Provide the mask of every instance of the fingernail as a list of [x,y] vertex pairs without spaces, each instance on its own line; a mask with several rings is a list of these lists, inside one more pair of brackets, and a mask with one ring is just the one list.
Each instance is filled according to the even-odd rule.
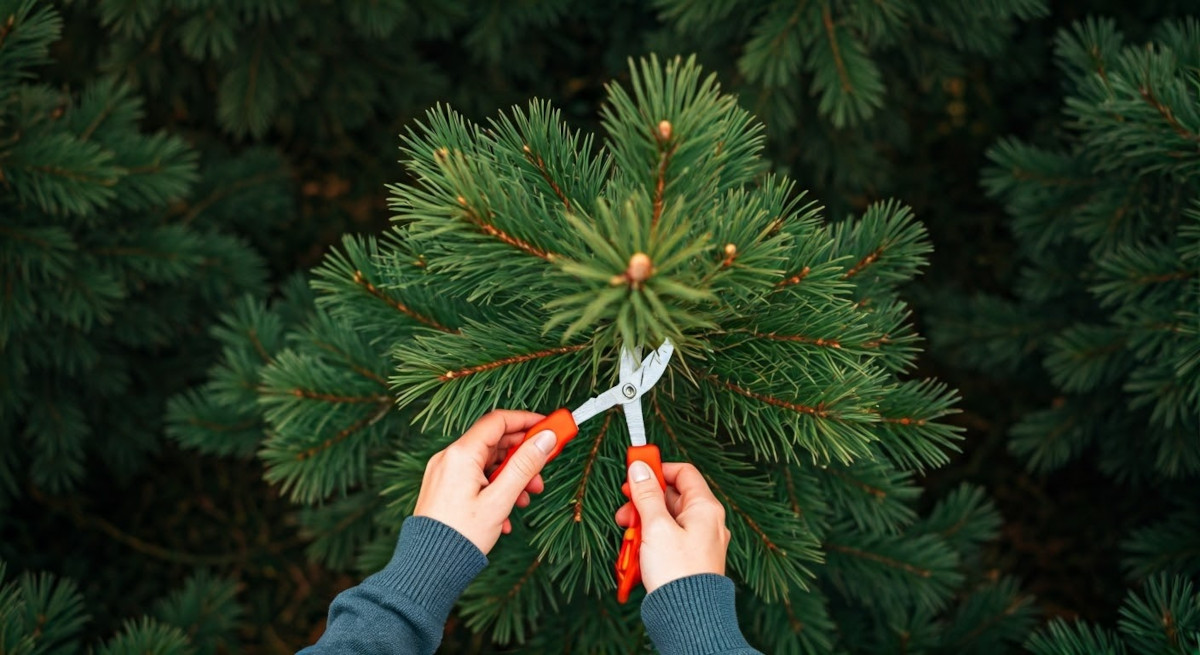
[[545,430],[535,435],[534,442],[535,446],[544,454],[549,455],[555,448],[557,441],[556,434],[550,430]]
[[637,483],[648,480],[653,474],[649,466],[644,462],[639,460],[633,462],[629,468],[629,474],[632,482]]

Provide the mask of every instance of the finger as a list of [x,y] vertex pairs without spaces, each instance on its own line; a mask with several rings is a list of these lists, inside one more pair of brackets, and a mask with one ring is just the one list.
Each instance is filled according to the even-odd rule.
[[492,450],[492,454],[490,462],[497,465],[503,461],[508,451],[517,448],[524,439],[525,432],[515,432],[504,435]]
[[615,522],[621,527],[629,527],[633,521],[634,511],[632,503],[626,503],[617,510],[615,514]]
[[497,499],[502,506],[511,507],[518,497],[534,480],[548,460],[550,454],[557,447],[557,436],[552,430],[543,430],[521,445],[515,452],[493,482],[484,490],[483,494]]
[[677,503],[678,511],[683,511],[689,504],[698,501],[716,500],[704,477],[695,466],[687,463],[663,463],[663,470],[664,478],[669,486],[675,488],[681,497]]
[[478,463],[481,471],[487,466],[494,455],[494,450],[505,436],[514,433],[522,433],[545,417],[537,413],[514,410],[493,410],[478,420],[456,441],[449,447],[465,449]]
[[502,525],[502,534],[510,534],[512,530],[511,522],[509,519],[505,519]]
[[677,517],[682,510],[683,509],[682,498],[681,494],[672,486],[668,486],[665,493],[666,497],[666,505],[670,514]]
[[528,506],[531,502],[531,498],[528,492],[522,491],[520,495],[519,495],[515,504],[519,508],[523,508]]
[[649,465],[642,461],[636,460],[629,466],[628,473],[631,499],[641,517],[643,524],[647,524],[663,521],[675,522],[667,510],[664,490],[660,486],[657,478]]
[[545,488],[544,481],[540,473],[533,478],[525,488],[525,491],[531,494],[539,494],[543,492]]

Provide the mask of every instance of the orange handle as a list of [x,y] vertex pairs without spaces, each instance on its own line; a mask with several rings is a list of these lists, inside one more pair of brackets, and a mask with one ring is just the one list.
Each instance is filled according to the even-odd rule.
[[[570,411],[564,408],[560,408],[544,418],[528,430],[521,441],[522,444],[544,430],[552,430],[558,439],[555,448],[547,458],[547,463],[558,455],[567,443],[578,434],[578,428]],[[503,462],[492,473],[488,478],[489,482],[493,482],[515,454],[519,448],[510,448]]]
[[[641,582],[640,565],[641,526],[640,515],[633,505],[633,515],[631,524],[625,531],[616,564],[617,588],[617,598],[619,603],[626,603],[633,587]],[[635,461],[642,461],[649,465],[656,476],[661,488],[665,491],[666,484],[662,469],[661,455],[658,446],[652,445],[632,446],[627,450],[627,467]],[[631,498],[631,492],[627,483],[621,488],[626,496]]]

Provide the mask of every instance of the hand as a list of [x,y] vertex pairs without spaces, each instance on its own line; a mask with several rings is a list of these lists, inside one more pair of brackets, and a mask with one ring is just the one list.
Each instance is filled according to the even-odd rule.
[[667,487],[665,494],[650,468],[644,462],[636,461],[629,467],[628,478],[632,503],[626,503],[616,513],[616,523],[627,528],[632,522],[634,505],[640,515],[642,526],[642,541],[639,560],[643,584],[648,594],[666,583],[688,576],[704,573],[724,575],[726,554],[731,534],[725,526],[725,509],[710,490],[701,473],[689,463],[664,463],[662,468]]
[[[539,414],[524,411],[496,410],[482,417],[456,441],[430,458],[425,471],[414,514],[435,519],[460,532],[486,555],[502,535],[511,532],[509,516],[514,506],[525,507],[530,503],[530,494],[541,493],[545,487],[540,472],[556,443],[554,432],[544,431],[522,445],[521,440],[528,429],[545,417]],[[519,445],[517,452],[493,483],[488,483],[486,471],[502,462],[508,450]]]

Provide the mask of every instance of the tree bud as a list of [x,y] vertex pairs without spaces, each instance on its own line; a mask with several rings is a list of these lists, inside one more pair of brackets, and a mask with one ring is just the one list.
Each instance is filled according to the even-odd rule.
[[649,278],[652,274],[652,262],[648,255],[639,252],[634,254],[630,259],[625,275],[631,282],[642,282]]

